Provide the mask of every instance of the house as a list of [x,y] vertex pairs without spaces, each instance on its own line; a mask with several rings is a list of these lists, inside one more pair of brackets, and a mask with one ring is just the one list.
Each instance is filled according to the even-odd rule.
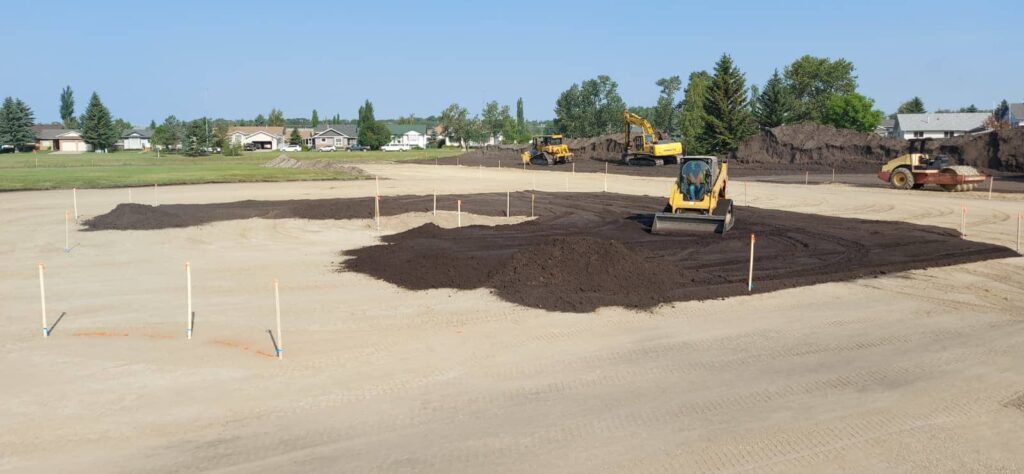
[[38,131],[36,135],[36,145],[39,150],[50,150],[56,152],[63,152],[78,153],[92,151],[93,149],[92,145],[85,143],[78,130],[66,129],[46,128]]
[[895,119],[884,119],[875,129],[876,134],[882,137],[893,137],[894,133],[895,123],[896,123]]
[[990,113],[922,113],[920,114],[897,114],[894,130],[894,137],[908,139],[937,138],[949,138],[970,133],[980,132],[986,129],[984,124],[989,117]]
[[1012,127],[1020,127],[1024,126],[1024,103],[1015,103],[1009,105],[1009,122]]
[[349,146],[357,144],[358,138],[358,129],[356,125],[350,124],[340,124],[336,125],[322,124],[314,129],[311,141],[310,148],[317,149],[327,148],[332,146],[338,149],[348,148]]
[[390,145],[407,145],[412,147],[427,148],[427,142],[426,127],[419,125],[386,124],[391,133],[391,138]]
[[[243,145],[250,145],[257,150],[277,150],[289,143],[292,129],[287,127],[245,126],[237,126],[229,128],[227,137],[233,142]],[[308,128],[300,128],[298,129],[303,144],[309,146],[311,142],[311,138],[313,134],[313,130]]]
[[123,150],[146,150],[151,148],[152,129],[133,129],[125,132],[122,136],[118,146]]

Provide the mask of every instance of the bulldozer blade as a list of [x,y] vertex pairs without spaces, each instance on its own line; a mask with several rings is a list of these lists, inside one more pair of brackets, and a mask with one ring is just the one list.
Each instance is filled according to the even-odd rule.
[[655,234],[666,235],[694,232],[708,232],[724,234],[734,226],[734,220],[731,201],[723,200],[718,204],[721,211],[709,215],[697,214],[655,213],[651,229],[651,233]]

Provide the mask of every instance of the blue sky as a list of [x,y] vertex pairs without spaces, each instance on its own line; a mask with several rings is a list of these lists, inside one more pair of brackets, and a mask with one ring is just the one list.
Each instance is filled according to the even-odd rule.
[[323,118],[337,113],[352,118],[363,99],[373,100],[378,118],[435,114],[454,101],[477,113],[489,99],[509,104],[523,96],[528,119],[551,119],[556,96],[573,83],[606,73],[619,83],[621,95],[629,105],[653,105],[659,90],[653,82],[662,77],[711,68],[719,55],[728,51],[751,83],[762,84],[772,72],[804,54],[845,58],[855,63],[861,90],[888,113],[909,96],[920,95],[929,109],[975,104],[987,108],[1000,99],[1024,101],[1024,64],[1018,26],[1024,23],[1024,5],[1009,1],[898,1],[864,0],[853,2],[798,1],[757,2],[587,1],[290,2],[274,1],[37,1],[5,0],[0,8],[0,39],[8,54],[0,81],[0,96],[19,96],[33,107],[39,121],[59,120],[58,95],[64,84],[73,86],[79,114],[95,89],[115,115],[142,126],[171,114],[187,119],[205,115],[248,119],[277,106],[288,116],[308,116],[315,107]]

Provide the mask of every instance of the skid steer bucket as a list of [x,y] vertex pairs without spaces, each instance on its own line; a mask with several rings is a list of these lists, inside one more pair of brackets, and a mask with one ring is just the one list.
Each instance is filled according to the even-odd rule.
[[694,232],[708,232],[724,234],[733,227],[734,220],[731,200],[720,200],[716,210],[713,214],[682,213],[659,213],[655,214],[651,230],[653,234],[667,235]]

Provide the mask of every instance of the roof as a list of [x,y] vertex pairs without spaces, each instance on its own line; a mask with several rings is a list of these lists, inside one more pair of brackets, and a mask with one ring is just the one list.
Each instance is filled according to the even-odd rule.
[[991,114],[987,113],[925,113],[921,114],[897,114],[897,122],[900,130],[905,131],[969,131],[984,128],[984,123]]
[[148,129],[131,129],[123,133],[122,138],[128,138],[136,134],[140,136],[140,138],[151,138],[154,130]]
[[332,129],[348,137],[354,138],[358,136],[358,127],[354,124],[339,124],[335,125],[321,124],[314,129],[314,135],[319,134]]
[[425,134],[427,126],[420,125],[416,125],[394,124],[390,123],[386,124],[390,131],[392,135],[403,135],[409,132],[416,132],[421,134]]
[[73,133],[80,136],[80,132],[77,130],[58,128],[45,128],[36,132],[36,136],[37,140],[53,140],[58,138],[62,135],[70,133]]
[[1014,103],[1009,105],[1011,115],[1019,120],[1024,120],[1024,103]]
[[236,127],[229,127],[228,134],[240,133],[246,136],[253,135],[257,133],[265,133],[272,136],[280,137],[284,136],[285,127],[250,126],[234,126]]
[[895,127],[896,120],[894,119],[883,119],[879,126],[887,129],[890,129]]

